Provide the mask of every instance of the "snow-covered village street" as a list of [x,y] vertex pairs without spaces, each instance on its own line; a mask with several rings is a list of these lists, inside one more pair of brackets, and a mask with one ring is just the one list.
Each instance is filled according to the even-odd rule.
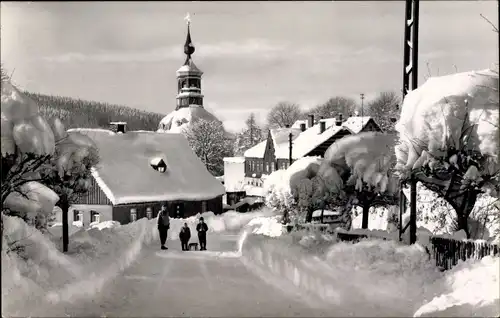
[[67,314],[73,317],[91,316],[130,317],[146,316],[151,317],[173,316],[178,317],[193,317],[208,316],[212,317],[279,316],[331,316],[335,311],[323,311],[313,307],[301,298],[298,289],[285,293],[245,266],[238,255],[238,235],[215,234],[210,236],[210,251],[181,252],[178,242],[170,242],[168,251],[159,251],[156,246],[146,248],[142,253],[139,261],[110,282],[98,293],[88,300],[65,303],[52,307],[49,315],[60,316]]
[[39,2],[1,1],[1,114],[0,167],[2,209],[0,223],[2,317],[500,317],[500,150],[499,1],[403,1],[279,1]]

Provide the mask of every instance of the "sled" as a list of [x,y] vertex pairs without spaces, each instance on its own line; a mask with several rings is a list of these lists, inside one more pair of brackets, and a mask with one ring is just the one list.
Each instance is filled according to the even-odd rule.
[[195,249],[193,250],[198,251],[198,243],[189,243],[188,248],[188,250],[192,250]]

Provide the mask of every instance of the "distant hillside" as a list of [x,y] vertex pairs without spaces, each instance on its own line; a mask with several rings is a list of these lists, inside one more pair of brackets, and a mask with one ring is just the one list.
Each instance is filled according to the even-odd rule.
[[159,122],[165,116],[162,114],[148,112],[128,107],[99,102],[77,99],[66,97],[39,94],[24,91],[24,92],[38,104],[41,113],[47,120],[58,116],[67,128],[109,128],[109,122],[116,121],[123,121],[127,122],[127,130],[157,130]]

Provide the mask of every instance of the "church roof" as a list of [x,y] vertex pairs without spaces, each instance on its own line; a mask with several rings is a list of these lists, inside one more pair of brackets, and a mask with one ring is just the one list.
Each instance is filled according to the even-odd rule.
[[201,76],[203,73],[195,64],[192,60],[192,59],[189,58],[184,65],[179,68],[176,73],[178,75],[176,76],[191,74]]

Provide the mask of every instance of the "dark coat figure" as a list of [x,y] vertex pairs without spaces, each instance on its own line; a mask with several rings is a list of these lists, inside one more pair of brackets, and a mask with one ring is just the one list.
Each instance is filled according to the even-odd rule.
[[183,251],[187,251],[189,250],[188,245],[191,235],[190,229],[187,224],[188,223],[184,223],[184,225],[181,229],[179,234],[179,238],[181,242],[182,250]]
[[208,226],[207,225],[204,221],[203,217],[200,217],[199,222],[197,225],[196,229],[198,233],[198,237],[200,246],[200,250],[206,250],[206,234],[208,230]]
[[160,238],[161,244],[161,249],[168,249],[165,245],[168,236],[168,232],[170,225],[170,219],[165,205],[164,204],[158,214],[157,223]]

